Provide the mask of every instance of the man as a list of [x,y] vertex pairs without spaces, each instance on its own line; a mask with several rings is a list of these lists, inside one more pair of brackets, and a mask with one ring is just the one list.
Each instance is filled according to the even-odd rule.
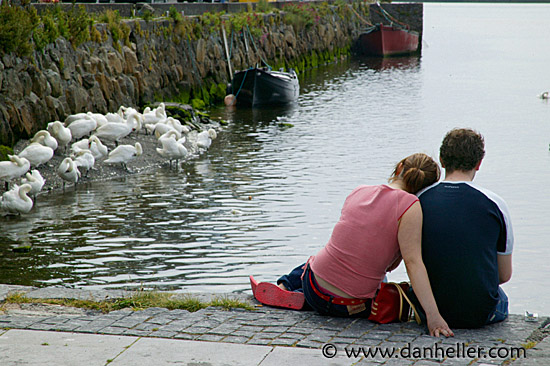
[[511,278],[512,266],[513,233],[508,209],[505,202],[497,195],[472,183],[485,154],[483,137],[478,133],[470,129],[454,129],[446,135],[440,148],[440,162],[445,171],[445,179],[418,193],[423,212],[422,257],[426,267],[435,299],[441,314],[451,328],[475,328],[504,320],[508,315],[508,298],[499,285],[506,282]]

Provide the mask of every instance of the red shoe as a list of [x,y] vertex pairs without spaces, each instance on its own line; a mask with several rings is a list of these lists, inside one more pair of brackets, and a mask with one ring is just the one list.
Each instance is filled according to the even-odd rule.
[[[305,303],[305,298],[303,293],[299,292],[286,291],[274,284],[266,282],[257,283],[257,281],[253,287],[254,297],[263,304],[271,306],[299,310],[303,308]],[[251,285],[253,279],[251,277]]]
[[256,297],[256,288],[258,284],[258,283],[251,274],[249,277],[252,291],[253,292],[253,296]]

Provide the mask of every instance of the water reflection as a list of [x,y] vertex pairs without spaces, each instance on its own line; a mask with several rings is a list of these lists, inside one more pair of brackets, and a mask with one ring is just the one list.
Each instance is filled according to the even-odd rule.
[[361,57],[359,60],[362,65],[369,68],[374,70],[381,71],[397,69],[409,69],[419,70],[420,66],[420,56],[407,56],[405,57],[386,57],[382,58],[378,57]]
[[[421,57],[377,59],[356,58],[301,74],[301,94],[297,105],[271,109],[217,109],[210,113],[230,121],[206,155],[185,164],[178,172],[162,169],[152,174],[90,184],[64,193],[42,196],[28,216],[0,219],[0,282],[31,285],[55,284],[83,287],[154,287],[190,291],[249,291],[248,274],[270,281],[316,252],[326,243],[347,194],[358,185],[384,183],[399,159],[418,150],[436,157],[442,136],[452,127],[468,125],[485,134],[488,152],[476,181],[502,195],[510,205],[518,245],[514,255],[514,278],[507,288],[513,312],[519,313],[530,303],[529,310],[547,313],[550,296],[546,297],[542,282],[532,280],[549,276],[546,215],[548,210],[550,167],[548,104],[535,96],[548,88],[546,76],[548,52],[541,37],[531,37],[534,28],[549,31],[550,7],[497,6],[501,16],[514,23],[523,22],[520,28],[486,27],[496,6],[450,5],[425,5],[425,39],[431,43]],[[392,281],[407,279],[402,267],[392,273]],[[32,245],[29,253],[13,252],[13,246]],[[535,49],[544,53],[537,57],[518,57]],[[500,33],[505,29],[519,42],[512,43]],[[519,189],[528,182],[529,190]]]
[[241,123],[254,124],[262,124],[277,121],[282,118],[290,116],[295,112],[298,107],[297,103],[290,103],[285,105],[254,107],[236,107],[226,108],[224,115],[225,120],[238,121]]

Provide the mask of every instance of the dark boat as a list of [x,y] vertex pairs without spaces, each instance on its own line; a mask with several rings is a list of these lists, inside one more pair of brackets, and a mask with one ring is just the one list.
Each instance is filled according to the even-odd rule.
[[242,105],[260,106],[263,105],[280,105],[295,102],[299,94],[299,83],[297,75],[292,69],[290,72],[277,71],[273,71],[267,68],[252,68],[245,70],[236,72],[232,81],[230,89],[231,94],[235,95],[237,104]]
[[419,42],[419,33],[400,26],[379,24],[371,27],[359,36],[359,43],[361,51],[364,55],[381,56],[394,56],[414,53],[417,51]]

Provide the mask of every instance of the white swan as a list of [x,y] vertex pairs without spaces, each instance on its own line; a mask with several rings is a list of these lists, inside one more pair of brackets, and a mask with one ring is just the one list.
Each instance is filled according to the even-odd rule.
[[77,167],[75,162],[69,157],[66,157],[60,164],[57,170],[58,175],[63,179],[63,188],[65,188],[65,182],[70,182],[75,184],[75,187],[81,174]]
[[170,131],[175,131],[178,135],[177,139],[181,138],[181,133],[179,132],[171,125],[166,124],[162,122],[156,124],[152,125],[153,124],[146,125],[146,129],[157,137],[157,139],[161,137],[160,136],[164,135]]
[[87,115],[91,118],[95,120],[97,125],[96,128],[108,123],[109,121],[103,114],[97,113],[87,112]]
[[78,151],[86,149],[88,149],[90,145],[90,141],[91,138],[93,135],[90,138],[90,139],[86,138],[80,140],[75,142],[71,145],[71,152],[74,154],[78,153]]
[[29,193],[31,196],[36,197],[36,194],[40,192],[43,187],[45,183],[45,179],[42,176],[38,170],[34,169],[29,173],[28,171],[25,176],[21,181],[22,184],[29,184],[31,187],[31,191],[30,189]]
[[132,115],[135,115],[134,120],[134,130],[138,131],[138,132],[140,131],[142,127],[144,122],[144,118],[142,114],[138,112],[134,112],[136,113],[130,113],[128,116],[129,119]]
[[58,147],[62,147],[66,148],[72,139],[72,135],[71,130],[66,127],[59,121],[56,121],[48,123],[47,128],[51,135],[56,139],[58,143]]
[[164,103],[160,103],[158,107],[152,110],[151,111],[149,107],[146,107],[143,113],[144,120],[144,124],[155,124],[162,121],[166,120],[168,118],[165,109],[165,105]]
[[185,136],[181,136],[176,130],[170,130],[168,131],[162,135],[158,136],[158,140],[160,141],[161,139],[168,138],[171,136],[172,136],[179,142],[183,144],[186,140],[186,138]]
[[8,155],[9,161],[0,161],[0,180],[5,181],[6,183],[6,191],[8,188],[8,182],[25,174],[30,168],[30,162],[26,158],[22,158],[16,155]]
[[129,145],[121,145],[116,148],[109,153],[109,157],[103,163],[112,164],[121,163],[123,167],[127,170],[126,162],[127,163],[132,160],[136,157],[142,155],[143,152],[141,144],[138,142],[136,142],[135,146]]
[[171,126],[181,134],[182,132],[183,134],[183,126],[180,121],[172,117],[168,117],[165,121],[164,123],[170,126]]
[[69,128],[74,139],[79,139],[86,135],[90,134],[94,130],[95,130],[97,126],[97,122],[92,118],[86,114],[85,118],[75,120],[66,127]]
[[69,125],[73,122],[80,119],[87,118],[87,113],[75,113],[77,114],[70,115],[66,118],[64,122],[66,127],[67,126]]
[[22,151],[17,155],[20,157],[25,158],[30,162],[31,166],[38,166],[47,162],[53,158],[54,151],[51,147],[45,146],[40,143],[44,138],[42,135],[37,142],[33,142],[30,144]]
[[106,119],[110,122],[124,123],[125,121],[123,112],[121,108],[119,108],[119,110],[115,113],[108,113],[105,115]]
[[130,114],[136,113],[137,114],[141,114],[139,111],[132,107],[119,106],[121,107],[118,109],[122,111],[123,118],[127,119],[128,118]]
[[[145,133],[157,134],[157,136],[159,136],[165,133],[167,130],[172,129],[171,127],[167,128],[166,129],[166,130],[159,129],[159,132],[157,133],[155,132],[157,125],[158,124],[152,123],[148,123],[144,124]],[[161,125],[159,122],[158,125]],[[163,128],[165,127],[160,127]]]
[[58,147],[58,142],[55,138],[51,136],[50,132],[46,130],[39,130],[33,137],[30,141],[32,144],[32,142],[36,142],[40,143],[45,146],[49,147],[53,150],[55,151]]
[[75,154],[74,161],[78,169],[81,170],[81,174],[84,173],[84,176],[87,176],[89,170],[92,169],[95,163],[95,159],[91,151],[89,150],[80,150]]
[[217,138],[217,134],[215,130],[211,128],[206,131],[204,131],[200,132],[197,136],[197,146],[201,148],[208,149],[210,146],[213,140]]
[[89,149],[96,160],[108,155],[108,149],[101,141],[97,136],[93,135],[89,139],[88,143]]
[[33,202],[29,196],[27,195],[32,189],[30,184],[24,184],[20,186],[16,185],[10,190],[4,193],[0,202],[0,208],[4,211],[8,213],[14,214],[29,213],[33,206]]
[[111,122],[98,128],[95,132],[94,135],[100,138],[110,140],[115,142],[115,145],[118,145],[118,141],[122,138],[128,135],[136,128],[136,123],[140,129],[141,127],[141,123],[137,114],[130,114],[128,118],[125,123]]
[[176,140],[174,132],[172,131],[168,132],[169,136],[163,137],[158,140],[162,143],[162,148],[156,148],[157,153],[163,157],[168,158],[171,166],[172,160],[176,160],[176,167],[177,167],[179,159],[188,156],[188,151],[183,144],[185,141],[185,137],[180,140]]

